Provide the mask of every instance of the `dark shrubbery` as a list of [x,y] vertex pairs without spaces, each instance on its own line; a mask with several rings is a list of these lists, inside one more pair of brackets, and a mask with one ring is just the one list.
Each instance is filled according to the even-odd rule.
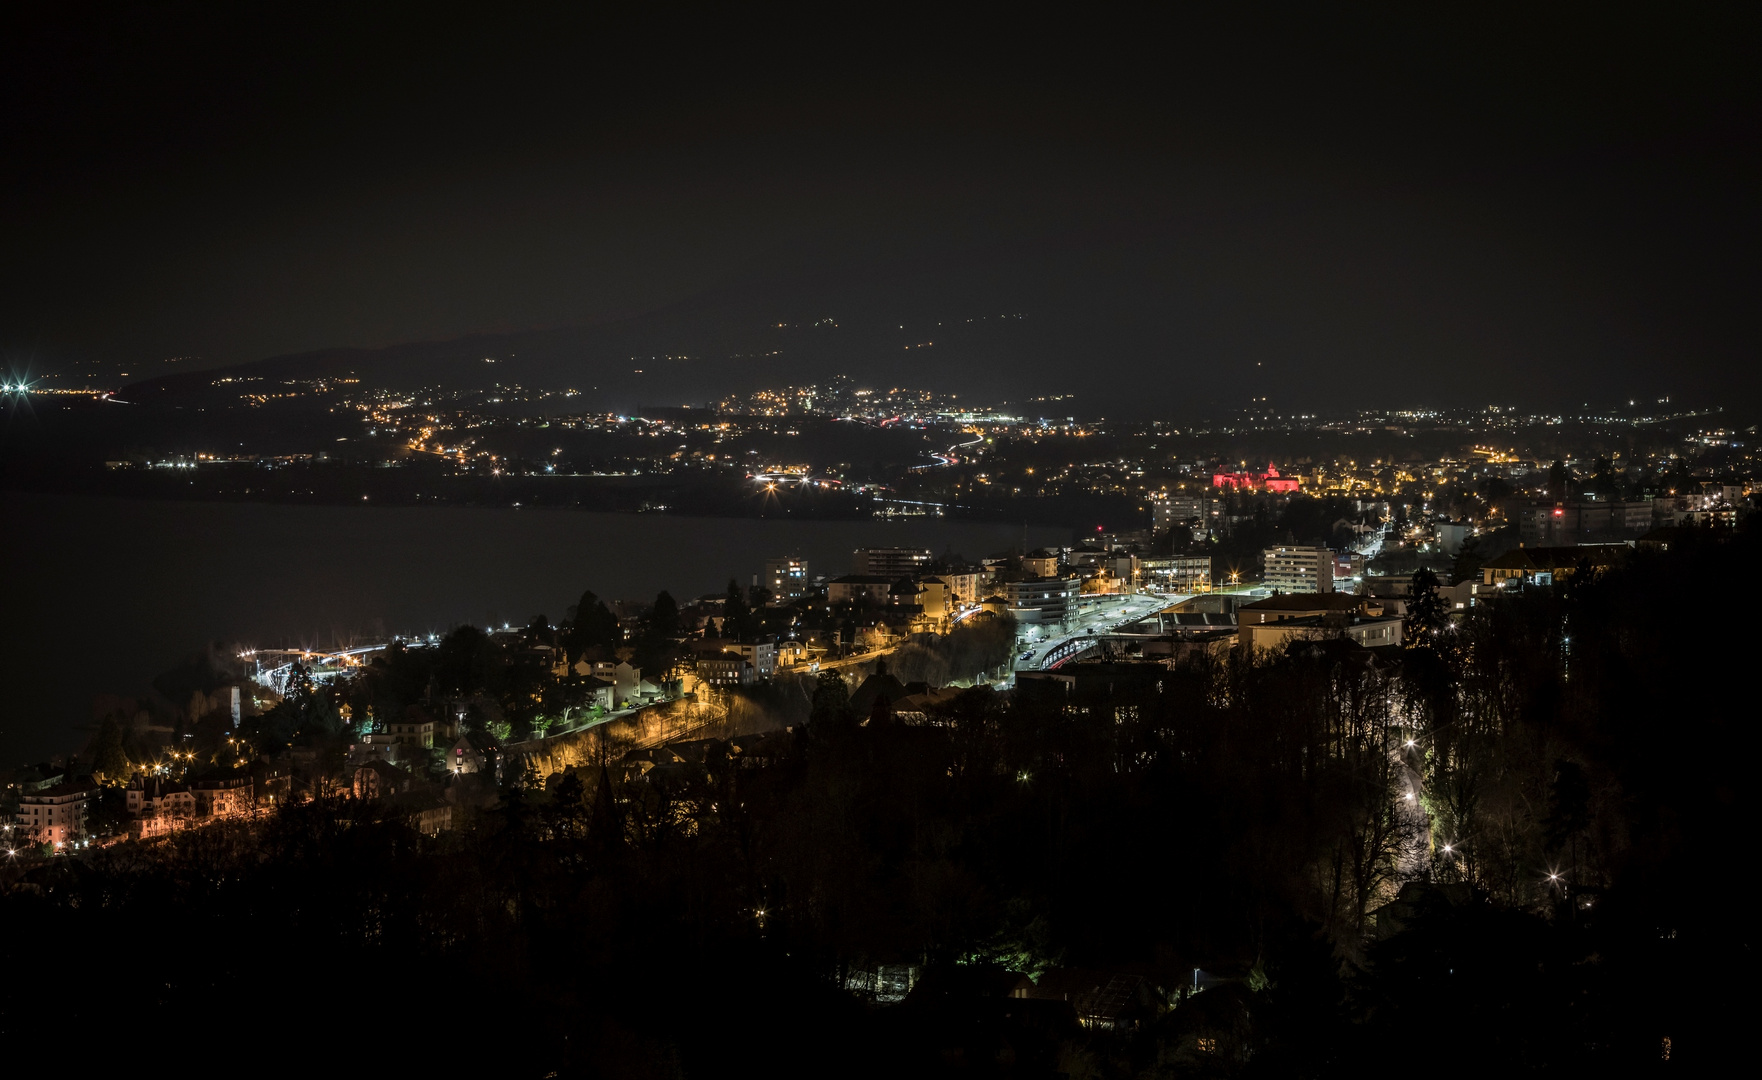
[[[255,827],[221,826],[41,864],[5,879],[1,1036],[39,1033],[46,1000],[58,1026],[107,1030],[120,1048],[186,1039],[206,1053],[370,1064],[446,1060],[507,1075],[856,1074],[1324,1075],[1373,1062],[1457,1071],[1640,1070],[1671,1046],[1673,1066],[1709,1060],[1740,1028],[1724,980],[1749,954],[1753,930],[1729,876],[1756,736],[1728,692],[1755,637],[1745,626],[1758,538],[1748,533],[1636,554],[1623,569],[1478,607],[1431,647],[1386,657],[1324,643],[1261,662],[1185,667],[1108,694],[1025,686],[1013,697],[968,690],[928,725],[862,724],[828,697],[757,766],[720,753],[662,779],[599,773],[508,797],[432,840],[373,807],[350,803],[296,806]],[[935,969],[978,962],[1041,975],[1055,968],[1129,973],[1157,1006],[1124,1031],[1074,1028],[1069,1014],[948,995],[876,1011],[842,991],[847,974],[893,963]],[[1718,602],[1690,605],[1712,581],[1723,585]],[[1182,999],[1200,967],[1212,988]]]

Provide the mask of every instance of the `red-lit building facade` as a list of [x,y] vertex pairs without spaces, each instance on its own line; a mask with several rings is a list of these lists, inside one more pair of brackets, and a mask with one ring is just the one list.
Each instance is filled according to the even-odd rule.
[[1300,487],[1300,478],[1282,476],[1271,463],[1264,473],[1252,472],[1231,472],[1214,474],[1212,479],[1213,487],[1220,489],[1261,490],[1272,492],[1296,492]]

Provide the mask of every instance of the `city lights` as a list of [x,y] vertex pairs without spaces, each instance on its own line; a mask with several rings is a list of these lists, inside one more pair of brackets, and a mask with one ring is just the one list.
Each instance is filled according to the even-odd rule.
[[1755,13],[1743,5],[1243,10],[935,12],[578,10],[275,11],[275,23],[135,5],[120,19],[48,4],[8,21],[6,370],[0,373],[0,512],[12,580],[0,781],[0,902],[15,1075],[152,1061],[391,1075],[433,1065],[464,1075],[1252,1076],[1353,1071],[1619,1076],[1746,1057],[1743,967],[1755,929],[1745,890],[1710,885],[1709,862],[1746,848],[1762,515],[1762,326],[1753,313],[1762,113]]

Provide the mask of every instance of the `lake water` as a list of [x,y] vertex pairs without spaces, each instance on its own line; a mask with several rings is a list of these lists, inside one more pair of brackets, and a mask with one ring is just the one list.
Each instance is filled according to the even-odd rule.
[[[439,632],[459,623],[522,623],[539,613],[559,621],[585,588],[605,598],[650,599],[664,588],[680,600],[723,589],[731,577],[748,584],[767,558],[793,554],[805,557],[814,576],[847,573],[855,547],[904,545],[953,550],[973,560],[1022,542],[1022,527],[913,519],[865,522],[807,522],[465,508],[381,508],[138,501],[0,492],[0,551],[5,557],[4,649],[0,657],[5,706],[0,712],[0,765],[78,749],[97,693],[139,694],[154,676],[209,642],[267,646],[291,643],[324,646],[352,639]],[[1061,530],[1035,528],[1027,534],[1032,546],[1066,541]]]

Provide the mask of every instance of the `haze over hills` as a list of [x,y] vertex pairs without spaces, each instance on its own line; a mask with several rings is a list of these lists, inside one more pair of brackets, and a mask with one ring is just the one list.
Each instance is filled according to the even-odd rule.
[[845,374],[862,384],[923,386],[997,401],[1020,389],[1004,382],[1013,365],[1054,360],[1058,342],[1035,332],[1026,313],[981,311],[888,324],[875,317],[842,318],[835,312],[779,318],[768,324],[719,307],[660,313],[602,324],[486,334],[376,348],[333,348],[196,371],[182,372],[130,383],[117,395],[127,401],[154,402],[168,395],[197,400],[210,391],[236,397],[238,387],[217,380],[355,378],[365,386],[398,389],[432,386],[463,390],[517,387],[578,391],[570,410],[628,411],[644,404],[695,404],[760,387],[825,381],[829,373]]

